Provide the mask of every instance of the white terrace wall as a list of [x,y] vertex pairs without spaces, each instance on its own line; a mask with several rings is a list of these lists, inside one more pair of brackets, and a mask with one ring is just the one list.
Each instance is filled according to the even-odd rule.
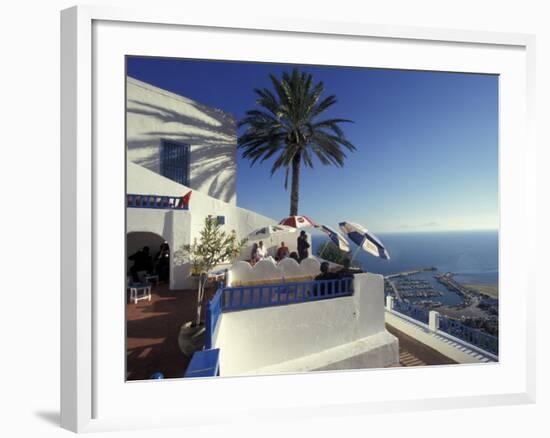
[[[200,192],[194,190],[191,197],[189,210],[174,210],[135,208],[127,208],[127,232],[150,232],[158,234],[168,241],[173,255],[183,244],[192,243],[194,238],[199,238],[199,233],[203,226],[205,218],[209,215],[225,217],[225,231],[235,230],[239,238],[247,237],[253,230],[276,223],[273,219],[219,200]],[[150,194],[170,196],[183,196],[191,189],[159,175],[131,161],[127,161],[127,193],[136,194]],[[171,256],[171,289],[180,289],[194,287],[190,277],[189,266],[176,257]]]
[[156,173],[160,173],[160,154],[162,139],[190,145],[190,164],[189,187],[231,204],[236,204],[236,126],[233,116],[220,110],[211,108],[194,101],[132,78],[127,76],[127,108],[126,112],[127,130],[127,159]]
[[309,257],[298,263],[293,259],[287,258],[277,263],[271,259],[264,259],[252,266],[246,261],[237,261],[228,269],[228,286],[237,286],[245,284],[263,283],[268,282],[301,281],[314,279],[320,272],[320,263],[315,257]]
[[[371,274],[358,274],[354,279],[354,296],[302,303],[223,313],[218,323],[215,346],[220,349],[220,369],[223,376],[250,374],[306,371],[318,369],[330,369],[331,364],[342,363],[354,356],[361,356],[360,367],[379,367],[391,365],[398,361],[398,348],[397,339],[385,331],[383,276]],[[351,360],[350,368],[354,367]]]

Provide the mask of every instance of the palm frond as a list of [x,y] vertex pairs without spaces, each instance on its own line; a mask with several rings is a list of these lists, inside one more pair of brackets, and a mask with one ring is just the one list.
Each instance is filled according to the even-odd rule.
[[343,166],[347,151],[354,151],[355,147],[346,137],[341,125],[353,121],[343,118],[334,118],[319,120],[319,117],[337,102],[336,96],[332,95],[322,98],[325,88],[323,82],[314,83],[312,74],[302,72],[295,68],[290,72],[284,72],[279,79],[271,73],[270,78],[272,90],[266,88],[253,90],[257,97],[257,108],[247,111],[244,117],[239,121],[238,126],[245,129],[238,138],[238,146],[244,158],[250,159],[251,165],[273,159],[271,170],[271,176],[279,169],[284,169],[285,173],[284,184],[287,189],[288,179],[294,157],[298,156],[302,165],[313,168],[315,159],[324,165]]

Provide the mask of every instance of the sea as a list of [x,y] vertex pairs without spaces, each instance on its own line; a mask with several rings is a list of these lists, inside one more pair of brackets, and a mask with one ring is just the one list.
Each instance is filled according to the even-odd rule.
[[[452,232],[433,232],[376,234],[388,251],[390,256],[390,260],[386,260],[375,257],[361,250],[355,251],[357,247],[352,243],[352,255],[355,253],[354,264],[359,264],[365,272],[371,272],[385,275],[429,267],[435,267],[438,271],[423,272],[413,277],[428,280],[435,289],[444,293],[440,300],[445,304],[452,305],[460,303],[462,299],[456,294],[449,291],[434,279],[434,275],[449,272],[454,273],[457,281],[468,284],[475,284],[498,285],[498,231],[456,231]],[[315,234],[312,239],[314,253],[318,255],[318,250],[328,238]]]

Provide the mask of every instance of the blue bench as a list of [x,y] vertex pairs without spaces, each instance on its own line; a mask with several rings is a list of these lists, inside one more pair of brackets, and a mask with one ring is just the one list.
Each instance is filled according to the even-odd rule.
[[193,355],[185,373],[184,377],[208,377],[219,376],[219,354],[220,350],[218,348],[214,349],[211,349],[199,351]]

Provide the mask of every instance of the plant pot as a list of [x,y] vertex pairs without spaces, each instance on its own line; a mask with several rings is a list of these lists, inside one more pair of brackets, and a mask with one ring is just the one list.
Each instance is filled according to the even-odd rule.
[[196,352],[203,348],[205,340],[205,328],[204,324],[196,325],[192,322],[187,322],[181,326],[180,331],[178,337],[178,344],[180,349],[185,356],[190,357]]

